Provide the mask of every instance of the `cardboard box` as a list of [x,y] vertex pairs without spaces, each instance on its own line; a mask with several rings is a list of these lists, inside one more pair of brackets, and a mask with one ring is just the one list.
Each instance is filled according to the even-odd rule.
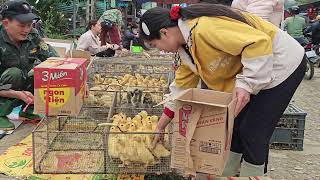
[[196,172],[211,174],[216,175],[221,175],[223,171],[225,162],[227,160],[230,148],[233,128],[234,114],[236,100],[232,98],[233,94],[208,90],[194,89],[189,89],[174,98],[176,101],[176,108],[174,121],[173,144],[171,162],[171,167],[180,170],[186,175],[195,175]]
[[210,178],[210,180],[272,180],[271,178],[267,177],[214,177]]
[[82,58],[49,58],[49,59],[40,64],[34,68],[34,81],[35,113],[40,114],[46,114],[46,99],[48,93],[49,116],[62,115],[69,115],[74,116],[78,115],[83,104],[84,93],[85,89],[86,81],[86,66],[87,60]]
[[52,39],[47,38],[43,38],[44,41],[50,45],[56,50],[60,57],[65,57],[68,51],[72,50],[73,46],[73,41],[71,40]]
[[91,56],[90,52],[81,50],[77,50],[73,49],[75,50],[71,50],[67,52],[66,56],[69,58],[83,58],[88,60],[89,61],[91,60]]

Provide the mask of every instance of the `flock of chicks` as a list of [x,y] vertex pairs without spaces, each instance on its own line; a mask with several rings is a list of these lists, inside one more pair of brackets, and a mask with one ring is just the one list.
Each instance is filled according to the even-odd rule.
[[[170,152],[161,144],[157,144],[154,148],[150,148],[154,137],[154,134],[158,120],[158,116],[149,116],[146,111],[142,111],[133,118],[127,116],[123,113],[117,114],[112,117],[113,122],[110,131],[108,139],[108,152],[109,156],[113,159],[120,159],[124,166],[136,165],[138,164],[145,168],[148,166],[152,166],[159,163],[161,158],[170,156]],[[168,144],[169,138],[167,132],[164,136],[164,144]]]
[[95,91],[112,90],[120,90],[124,88],[122,87],[138,87],[150,90],[160,91],[164,89],[168,88],[167,78],[163,75],[159,78],[154,78],[150,76],[145,76],[145,77],[139,74],[135,74],[134,76],[129,74],[125,74],[124,76],[111,77],[107,77],[103,78],[100,74],[95,74],[93,78],[93,82],[94,86],[89,90]]
[[113,93],[111,92],[106,92],[102,93],[100,92],[90,91],[88,95],[89,96],[84,99],[84,104],[91,106],[99,106],[110,107],[111,103],[112,103]]
[[[141,65],[143,64],[137,65],[119,64],[96,64],[96,71],[107,72],[119,72],[124,73],[129,72],[144,73],[148,73],[152,74],[157,73],[167,73],[171,71],[172,69],[172,68],[171,64],[169,62],[170,65]],[[170,61],[171,63],[171,60]]]
[[[163,97],[161,93],[157,93],[143,92],[141,89],[135,88],[131,90],[127,89],[126,94],[121,101],[120,108],[126,109],[130,109],[133,111],[137,111],[137,109],[148,109],[152,108],[163,99],[161,98]],[[88,96],[85,100],[85,104],[87,105],[98,106],[110,107],[111,105],[114,93],[110,92],[102,92],[90,91]]]

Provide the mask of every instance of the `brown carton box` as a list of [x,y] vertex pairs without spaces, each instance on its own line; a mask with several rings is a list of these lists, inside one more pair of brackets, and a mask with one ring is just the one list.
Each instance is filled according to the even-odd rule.
[[47,115],[51,116],[60,115],[69,115],[74,116],[78,115],[83,104],[84,93],[85,89],[86,81],[86,68],[87,60],[82,58],[50,58],[34,68],[34,81],[35,113],[40,114],[46,114],[46,104],[48,103],[48,113]]
[[209,180],[272,180],[271,178],[267,177],[211,177],[213,178],[209,178]]
[[234,113],[236,101],[231,95],[233,94],[208,90],[194,89],[190,89],[185,91],[174,99],[176,100],[176,108],[174,121],[173,143],[171,163],[172,168],[177,169],[187,175],[195,175],[196,172],[211,174],[216,175],[221,175],[223,171],[225,162],[227,160],[231,143],[232,133],[233,129]]
[[73,41],[71,40],[52,39],[47,38],[43,38],[43,39],[46,43],[50,45],[56,50],[60,57],[65,57],[68,51],[72,49],[73,47]]

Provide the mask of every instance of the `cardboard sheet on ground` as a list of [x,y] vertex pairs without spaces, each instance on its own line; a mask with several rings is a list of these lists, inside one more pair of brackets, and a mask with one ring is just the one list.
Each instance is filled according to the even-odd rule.
[[[71,174],[33,174],[32,150],[32,136],[30,135],[19,143],[7,149],[4,153],[0,155],[0,172],[8,176],[17,177],[23,177],[29,180],[40,180],[44,179],[57,180],[62,180],[66,179],[71,180],[99,180],[106,179],[115,180],[120,179],[120,177],[116,178],[114,175],[88,174],[77,174],[79,175]],[[144,180],[143,175],[137,180]]]

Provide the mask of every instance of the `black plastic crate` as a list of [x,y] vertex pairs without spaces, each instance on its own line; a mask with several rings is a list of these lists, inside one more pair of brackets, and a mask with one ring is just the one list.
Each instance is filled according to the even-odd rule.
[[307,113],[306,112],[302,110],[294,104],[289,104],[289,105],[278,123],[278,124],[272,136],[270,141],[272,150],[273,149],[292,150],[303,151],[304,132],[305,126],[305,121]]

